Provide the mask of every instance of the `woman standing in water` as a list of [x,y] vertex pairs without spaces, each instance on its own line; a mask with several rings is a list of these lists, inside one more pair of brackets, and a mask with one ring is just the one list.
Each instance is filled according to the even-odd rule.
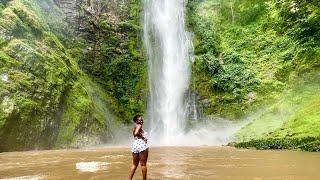
[[148,151],[147,138],[147,134],[142,128],[143,123],[143,119],[141,115],[136,115],[133,119],[135,125],[133,129],[134,142],[133,143],[131,151],[132,153],[133,159],[133,163],[130,171],[129,180],[131,180],[133,177],[137,167],[138,167],[140,161],[143,178],[143,180],[147,180],[147,167]]

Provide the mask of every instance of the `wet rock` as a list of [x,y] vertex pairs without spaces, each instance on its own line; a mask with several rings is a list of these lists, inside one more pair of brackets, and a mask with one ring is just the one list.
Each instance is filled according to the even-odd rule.
[[203,107],[200,101],[199,102],[200,97],[199,93],[195,91],[189,91],[189,92],[185,94],[187,101],[187,116],[189,119],[196,120],[201,119],[203,115]]
[[204,99],[200,101],[203,107],[208,107],[212,101],[213,100],[208,99]]
[[271,79],[272,78],[274,77],[274,73],[270,70],[269,70],[266,75],[267,77]]
[[9,82],[9,79],[8,74],[4,73],[6,74],[1,74],[0,77],[1,80],[5,82]]
[[98,145],[102,143],[101,139],[99,138],[95,135],[88,135],[82,134],[78,136],[76,142],[70,146],[72,146],[78,148],[91,146]]
[[250,103],[254,101],[256,97],[256,93],[254,92],[249,92],[247,96],[248,98],[248,100]]
[[8,115],[8,114],[12,114],[11,113],[14,109],[14,101],[13,101],[8,97],[4,97],[4,98],[1,104],[2,109],[4,113]]

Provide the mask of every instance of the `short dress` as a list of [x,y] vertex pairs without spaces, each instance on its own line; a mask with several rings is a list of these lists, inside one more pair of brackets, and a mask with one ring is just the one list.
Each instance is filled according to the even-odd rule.
[[[131,150],[131,152],[136,154],[139,153],[143,152],[144,151],[149,148],[148,144],[143,139],[135,137]],[[143,137],[147,139],[147,133],[145,132],[143,132]]]

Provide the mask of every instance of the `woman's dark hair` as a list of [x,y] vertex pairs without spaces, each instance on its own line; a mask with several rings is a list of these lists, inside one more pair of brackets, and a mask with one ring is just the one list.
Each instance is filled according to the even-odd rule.
[[136,123],[139,118],[142,117],[142,116],[138,114],[139,115],[134,116],[133,121],[134,122]]

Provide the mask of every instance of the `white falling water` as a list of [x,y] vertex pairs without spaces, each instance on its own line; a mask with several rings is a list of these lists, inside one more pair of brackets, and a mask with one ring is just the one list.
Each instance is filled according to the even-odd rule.
[[184,96],[189,86],[190,66],[190,59],[189,54],[192,54],[192,45],[188,33],[185,28],[185,0],[145,0],[144,15],[144,41],[149,61],[149,80],[150,90],[149,113],[149,123],[151,130],[151,137],[154,142],[163,145],[171,145],[176,144],[177,137],[182,135],[185,126],[186,110],[184,103]]
[[176,146],[222,145],[228,143],[232,138],[234,133],[240,128],[245,125],[248,121],[235,122],[217,118],[203,118],[202,121],[192,121],[193,125],[186,128],[187,112],[187,108],[192,111],[195,119],[197,119],[197,108],[195,102],[196,96],[194,93],[193,102],[187,105],[186,102],[187,91],[189,87],[190,65],[193,58],[193,48],[190,34],[185,30],[185,4],[187,0],[144,0],[144,43],[149,60],[149,83],[150,89],[149,112],[148,122],[150,129],[151,143],[155,145]]

